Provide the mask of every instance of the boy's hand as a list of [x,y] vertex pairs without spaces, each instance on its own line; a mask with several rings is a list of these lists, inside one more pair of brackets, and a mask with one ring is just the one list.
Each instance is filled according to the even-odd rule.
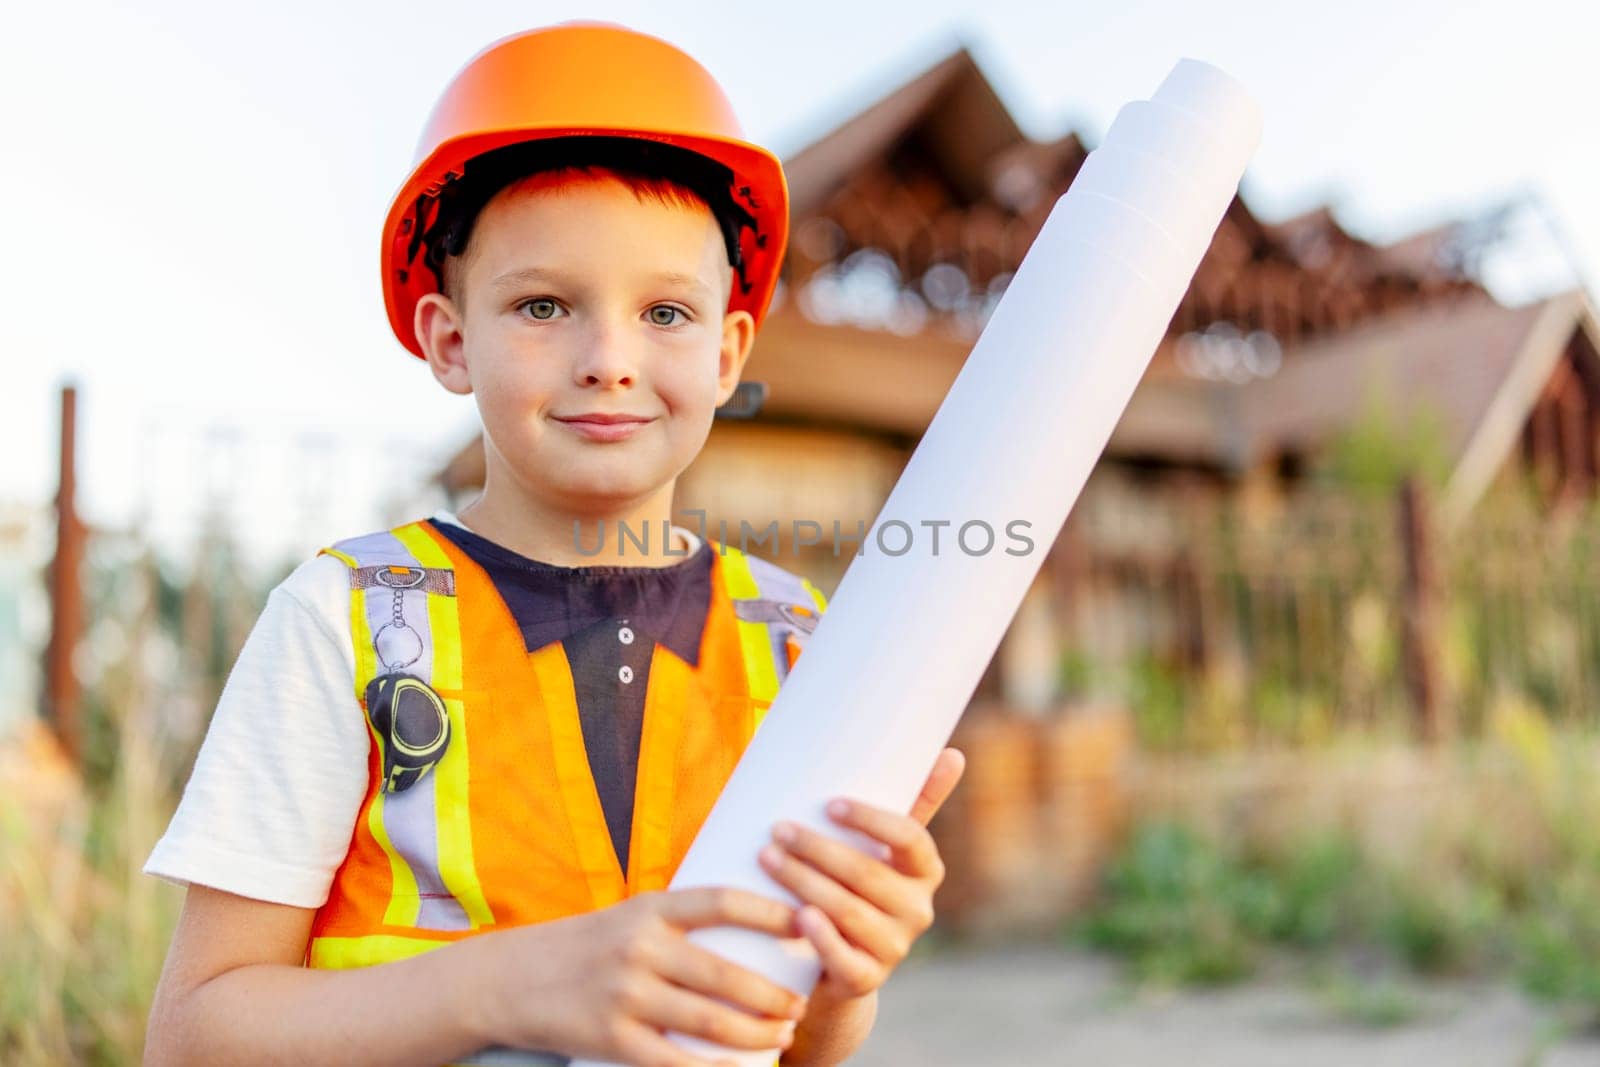
[[909,815],[901,815],[854,801],[836,800],[828,805],[829,816],[838,824],[858,831],[882,844],[883,859],[799,825],[780,823],[773,830],[774,843],[761,851],[762,867],[803,902],[798,926],[815,948],[823,965],[823,977],[812,995],[819,1001],[837,1002],[862,997],[877,990],[908,953],[916,938],[930,927],[934,917],[932,898],[946,871],[926,825],[948,797],[965,769],[962,752],[949,747],[942,752]]
[[794,936],[795,910],[782,902],[736,889],[701,888],[641,895],[602,910],[562,920],[516,928],[498,934],[502,967],[494,981],[498,990],[486,1028],[493,1042],[523,1048],[541,1048],[609,1062],[656,1067],[705,1067],[706,1062],[665,1039],[663,1030],[694,1035],[732,1049],[788,1048],[796,1021],[805,1014],[806,998],[699,947],[685,937],[686,930],[731,924],[785,938]]

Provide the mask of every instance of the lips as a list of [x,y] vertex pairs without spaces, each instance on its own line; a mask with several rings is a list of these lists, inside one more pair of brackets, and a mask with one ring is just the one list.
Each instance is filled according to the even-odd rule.
[[623,414],[599,413],[588,413],[579,415],[564,417],[557,417],[560,422],[580,422],[604,425],[612,425],[631,422],[646,422],[651,420],[642,416]]
[[558,421],[576,435],[590,441],[607,442],[623,440],[633,435],[642,426],[652,421],[648,418],[630,414],[593,412],[571,417],[556,417]]

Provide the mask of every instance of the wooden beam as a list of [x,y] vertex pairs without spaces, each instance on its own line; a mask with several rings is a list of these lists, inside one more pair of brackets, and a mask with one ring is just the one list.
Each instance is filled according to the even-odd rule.
[[76,508],[76,388],[70,384],[61,389],[58,492],[56,496],[57,542],[49,573],[51,616],[50,634],[46,653],[44,718],[74,765],[82,768],[83,741],[80,717],[81,687],[74,665],[75,653],[84,631],[85,619],[82,585],[82,570],[86,553],[86,533]]
[[910,338],[844,326],[826,326],[810,322],[790,305],[767,316],[744,376],[767,383],[770,392],[762,415],[783,420],[833,424],[880,432],[920,436],[944,398],[970,351],[970,343],[930,330]]
[[1439,615],[1440,589],[1434,550],[1433,521],[1429,501],[1419,482],[1412,477],[1403,483],[1398,500],[1398,520],[1403,562],[1401,598],[1402,662],[1413,705],[1414,725],[1419,739],[1433,746],[1449,739],[1453,725],[1444,696],[1439,647]]

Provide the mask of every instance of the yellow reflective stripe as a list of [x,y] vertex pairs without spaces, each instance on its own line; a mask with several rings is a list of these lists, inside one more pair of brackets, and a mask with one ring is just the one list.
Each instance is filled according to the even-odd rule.
[[355,937],[319,937],[312,940],[309,953],[310,966],[314,968],[345,969],[374,965],[417,956],[452,943],[448,941],[389,935],[370,935]]
[[747,559],[741,551],[728,546],[723,546],[724,578],[727,591],[733,599],[755,599],[759,597],[759,587],[750,571]]
[[[406,861],[393,846],[389,838],[383,816],[385,794],[379,790],[368,812],[368,828],[388,859],[390,865],[392,884],[391,897],[384,918],[385,924],[414,926],[420,909],[420,899],[414,874]],[[365,700],[365,688],[377,672],[376,654],[367,617],[365,591],[352,588],[350,602],[350,619],[355,659],[355,689],[358,702]],[[353,569],[360,566],[356,558],[335,549],[324,549],[327,553],[340,559]],[[381,741],[369,718],[363,716],[373,745],[381,750]]]
[[[779,686],[770,630],[765,623],[736,619],[751,697],[756,702],[755,726],[759,727],[771,702],[775,699]],[[728,593],[733,599],[756,599],[760,597],[759,587],[750,571],[748,561],[741,551],[729,548],[723,558],[725,582]]]
[[424,568],[450,570],[452,565],[449,557],[427,533],[421,529],[418,524],[412,523],[390,531]]
[[[495,920],[487,902],[474,861],[468,793],[468,772],[467,735],[463,702],[456,697],[445,700],[452,727],[451,745],[433,772],[435,776],[438,858],[441,881],[462,906],[474,929],[493,924]],[[439,632],[436,625],[434,632],[436,640]],[[432,597],[435,601],[448,598]]]
[[807,579],[801,578],[802,585],[811,596],[817,608],[819,614],[825,612],[827,607],[827,601],[820,589]]
[[[420,898],[415,877],[409,865],[393,846],[388,835],[383,813],[386,794],[380,790],[376,794],[368,813],[368,828],[389,860],[392,880],[391,899],[386,909],[384,923],[390,925],[415,926],[420,908]],[[365,590],[351,589],[351,626],[356,663],[355,683],[357,700],[365,700],[365,687],[377,673],[376,653],[367,617]],[[362,716],[374,746],[381,751],[381,740],[368,717]]]
[[[445,697],[451,727],[450,744],[434,771],[437,850],[440,880],[460,904],[474,929],[494,923],[474,862],[468,794],[469,773],[468,736],[462,699]],[[459,692],[463,687],[462,647],[457,597],[431,593],[426,596],[433,649],[432,686],[440,692]],[[451,569],[451,559],[426,532],[414,523],[392,531],[424,568]]]
[[320,554],[327,554],[335,557],[343,562],[352,569],[356,569],[358,564],[355,558],[346,553],[330,547],[322,549]]

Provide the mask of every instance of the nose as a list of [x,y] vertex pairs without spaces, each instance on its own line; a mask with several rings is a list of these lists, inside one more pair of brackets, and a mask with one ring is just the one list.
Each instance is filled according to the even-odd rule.
[[574,382],[581,386],[602,388],[629,387],[636,383],[638,357],[632,342],[625,329],[609,322],[597,322],[591,330],[589,338],[574,363]]

